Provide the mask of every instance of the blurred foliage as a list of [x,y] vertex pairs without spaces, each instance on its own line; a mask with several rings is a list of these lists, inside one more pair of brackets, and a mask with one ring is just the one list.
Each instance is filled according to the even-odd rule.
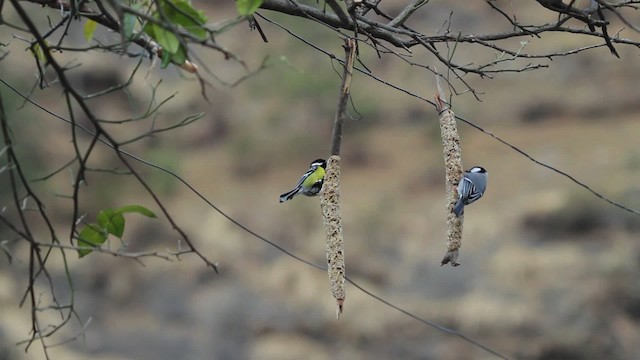
[[578,239],[582,236],[592,234],[597,230],[601,230],[610,225],[603,216],[598,203],[590,196],[574,195],[561,207],[544,212],[529,214],[525,216],[522,222],[524,228],[531,233],[535,234],[538,240],[543,241],[555,241],[574,236]]
[[236,176],[241,178],[257,176],[268,168],[269,160],[272,157],[268,151],[264,151],[264,142],[250,132],[243,134],[239,134],[231,143],[229,149],[233,171]]
[[[331,113],[334,109],[333,101],[323,101],[326,99],[335,99],[339,83],[338,79],[332,76],[328,76],[324,73],[326,69],[318,72],[295,70],[288,66],[279,66],[271,71],[263,73],[259,82],[254,82],[250,88],[250,96],[267,100],[272,101],[284,102],[286,104],[295,105],[301,102],[314,103],[319,115],[326,111]],[[274,91],[274,87],[277,87],[277,91]]]
[[639,171],[640,169],[640,151],[634,150],[632,150],[627,154],[626,159],[626,165],[629,170],[635,171]]
[[245,16],[251,15],[259,8],[262,3],[262,0],[238,0],[236,3],[237,10],[240,15]]
[[536,358],[536,360],[581,360],[594,359],[588,355],[588,351],[583,348],[582,344],[577,344],[573,346],[564,344],[553,344],[543,348],[540,353]]
[[[177,174],[180,174],[182,159],[179,151],[168,144],[162,144],[162,146],[158,145],[159,146],[152,146],[145,151],[145,159],[159,166]],[[148,170],[154,172],[154,174],[148,178],[150,185],[158,194],[165,195],[171,195],[177,190],[178,185],[175,179],[166,174],[158,172],[155,170]]]
[[355,224],[354,235],[361,239],[365,239],[367,245],[371,247],[372,251],[378,252],[388,258],[395,258],[398,253],[398,248],[396,242],[402,232],[398,225],[396,220],[392,214],[396,214],[399,208],[396,198],[390,195],[380,194],[380,197],[371,199],[371,203],[366,205],[358,211],[354,220]]
[[[580,239],[591,238],[590,235],[596,235],[606,230],[615,229],[632,233],[640,230],[640,222],[637,215],[612,206],[603,207],[602,201],[594,197],[585,191],[579,191],[571,194],[561,206],[541,212],[530,213],[524,216],[522,222],[523,229],[534,235],[538,241],[555,241],[567,239]],[[640,209],[640,189],[629,189],[617,197],[627,206],[633,209]]]

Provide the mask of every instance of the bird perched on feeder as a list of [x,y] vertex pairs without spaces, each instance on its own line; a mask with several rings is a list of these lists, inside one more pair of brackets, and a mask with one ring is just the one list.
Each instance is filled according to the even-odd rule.
[[299,194],[307,196],[316,196],[322,188],[325,174],[326,160],[322,159],[318,159],[311,162],[309,169],[302,175],[294,189],[279,196],[279,202],[281,203],[290,200],[295,196]]
[[453,211],[458,218],[464,213],[464,206],[473,203],[482,197],[485,191],[488,175],[486,170],[483,167],[475,166],[464,172],[464,175],[457,188],[459,196],[458,200],[454,207]]

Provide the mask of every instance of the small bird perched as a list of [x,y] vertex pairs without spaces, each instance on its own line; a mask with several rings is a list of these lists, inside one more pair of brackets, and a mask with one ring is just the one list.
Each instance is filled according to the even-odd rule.
[[326,160],[322,159],[318,159],[311,162],[310,167],[302,176],[293,190],[280,195],[279,202],[281,203],[291,199],[298,194],[302,194],[308,196],[316,196],[320,191],[322,187],[325,174]]
[[464,206],[472,203],[482,197],[485,192],[488,174],[485,169],[479,166],[474,166],[465,172],[463,178],[458,185],[458,190],[459,198],[453,210],[456,216],[459,217],[464,213]]

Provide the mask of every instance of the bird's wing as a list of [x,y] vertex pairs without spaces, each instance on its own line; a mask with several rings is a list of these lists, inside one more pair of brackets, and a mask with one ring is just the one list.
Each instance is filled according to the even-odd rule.
[[474,187],[472,182],[471,181],[471,180],[466,177],[464,177],[458,185],[458,190],[459,198],[464,199],[468,198],[470,194]]
[[304,181],[315,171],[316,167],[315,166],[310,168],[301,176],[301,177],[295,187],[296,188],[297,188],[301,187]]
[[467,201],[468,204],[472,203],[480,198],[483,194],[477,191],[476,187],[473,184],[472,187],[467,197],[468,200]]

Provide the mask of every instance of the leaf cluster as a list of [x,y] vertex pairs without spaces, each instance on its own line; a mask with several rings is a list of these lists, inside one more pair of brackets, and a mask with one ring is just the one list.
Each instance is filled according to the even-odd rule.
[[126,223],[124,214],[131,213],[137,213],[150,218],[156,218],[156,216],[152,211],[141,205],[128,205],[115,209],[105,209],[100,211],[97,216],[97,223],[92,223],[88,224],[81,230],[77,240],[79,257],[81,258],[92,252],[94,248],[100,247],[107,239],[110,234],[122,240]]
[[204,26],[208,20],[203,11],[195,9],[191,4],[189,0],[159,0],[159,6],[153,12],[151,17],[160,21],[158,22],[146,22],[143,28],[144,32],[158,43],[163,49],[161,56],[162,60],[162,67],[166,67],[170,63],[174,63],[180,65],[184,64],[187,59],[187,49],[185,45],[178,37],[174,31],[163,26],[161,20],[168,21],[171,25],[184,30],[201,40],[207,39],[207,30]]

